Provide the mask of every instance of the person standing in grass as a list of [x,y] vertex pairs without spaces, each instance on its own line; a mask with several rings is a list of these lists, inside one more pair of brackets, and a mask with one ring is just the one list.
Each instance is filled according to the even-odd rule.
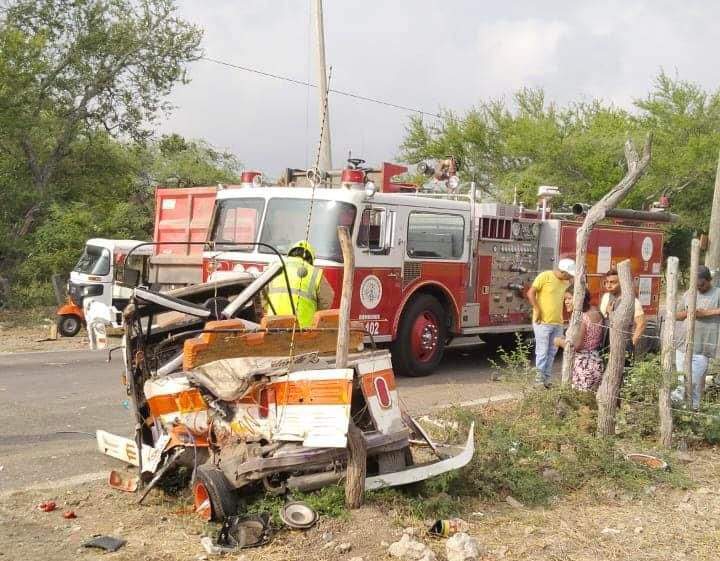
[[[720,330],[720,288],[713,286],[710,270],[704,266],[699,266],[696,282],[697,286],[696,315],[692,357],[690,368],[692,373],[692,407],[697,410],[700,405],[703,379],[707,371],[710,359],[714,358],[716,353],[716,347]],[[678,307],[676,318],[675,342],[676,354],[676,367],[679,372],[684,372],[685,353],[686,345],[688,294],[687,291]]]
[[[602,346],[604,335],[603,317],[597,309],[591,305],[589,292],[585,291],[583,303],[583,310],[580,327],[573,342],[575,351],[572,372],[572,387],[579,390],[588,391],[596,391],[602,379],[604,366],[600,350]],[[565,294],[564,301],[565,308],[570,315],[573,311],[573,291],[569,289]],[[555,344],[559,347],[565,348],[566,340],[563,336],[555,339]]]
[[557,348],[554,343],[556,338],[561,337],[563,333],[563,305],[564,295],[575,273],[575,262],[571,259],[561,259],[556,269],[542,272],[535,279],[527,294],[528,299],[533,309],[532,321],[535,338],[535,363],[537,371],[536,383],[549,387],[551,382],[552,369]]

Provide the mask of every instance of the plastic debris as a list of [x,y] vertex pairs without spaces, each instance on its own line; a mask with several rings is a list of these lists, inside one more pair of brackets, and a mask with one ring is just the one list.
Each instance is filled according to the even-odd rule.
[[230,516],[225,520],[218,536],[217,545],[222,548],[238,549],[261,546],[267,544],[270,540],[271,533],[270,518],[269,513],[264,512],[256,515],[248,516]]
[[465,520],[458,518],[452,518],[454,519],[442,520],[438,520],[429,528],[429,533],[438,536],[448,537],[461,532],[467,532],[469,529],[469,525]]
[[39,510],[43,511],[44,512],[50,512],[54,511],[57,507],[56,503],[53,501],[45,501],[38,506]]
[[126,540],[121,538],[110,536],[95,536],[90,540],[81,545],[86,548],[93,548],[102,549],[108,552],[114,552],[118,550],[126,544]]
[[66,511],[62,513],[63,518],[68,519],[76,519],[77,517],[76,513],[74,511],[70,510],[68,511]]
[[111,470],[108,480],[109,487],[127,492],[136,492],[139,484],[139,477],[135,476],[129,476],[116,470]]

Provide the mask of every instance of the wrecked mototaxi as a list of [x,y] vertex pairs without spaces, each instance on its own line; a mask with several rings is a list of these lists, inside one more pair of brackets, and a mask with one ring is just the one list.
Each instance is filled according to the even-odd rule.
[[195,510],[206,519],[221,520],[235,513],[243,494],[259,488],[278,495],[290,490],[313,490],[342,481],[346,471],[348,431],[351,421],[361,430],[367,445],[366,490],[414,483],[468,464],[475,449],[471,429],[464,446],[449,446],[433,443],[423,430],[401,407],[389,353],[375,349],[364,351],[362,325],[352,325],[347,368],[337,368],[334,363],[338,329],[338,310],[316,312],[313,328],[299,329],[293,316],[261,316],[261,291],[274,276],[283,272],[279,261],[259,276],[241,272],[231,278],[161,293],[138,287],[124,313],[124,379],[136,422],[136,433],[132,439],[97,431],[99,450],[138,467],[146,492],[180,465],[192,469]]

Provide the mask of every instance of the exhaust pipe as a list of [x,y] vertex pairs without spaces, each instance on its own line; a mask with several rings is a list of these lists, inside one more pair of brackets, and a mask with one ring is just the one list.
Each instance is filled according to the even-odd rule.
[[[642,211],[627,209],[611,209],[606,212],[606,217],[627,220],[650,222],[669,223],[674,223],[678,221],[679,217],[678,215],[662,211]],[[589,204],[577,203],[572,206],[573,214],[577,216],[586,214],[590,208]]]

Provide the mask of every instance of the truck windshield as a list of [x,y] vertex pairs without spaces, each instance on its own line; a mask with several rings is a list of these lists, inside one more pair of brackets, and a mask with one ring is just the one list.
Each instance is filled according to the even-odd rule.
[[74,271],[85,274],[102,276],[109,274],[110,270],[111,258],[109,250],[98,246],[86,245],[84,252],[75,266]]
[[[271,245],[284,254],[296,243],[305,239],[310,202],[309,200],[289,198],[276,198],[269,201],[260,241]],[[338,201],[314,200],[309,238],[318,258],[342,262],[342,254],[337,233],[337,226],[347,226],[351,234],[357,210],[354,205]],[[260,252],[269,253],[269,249],[260,247]]]
[[[231,242],[239,243],[256,242],[258,230],[265,203],[264,199],[258,198],[249,198],[247,199],[226,199],[218,202],[217,213],[212,233],[212,240],[216,242],[218,248],[249,252],[255,249],[251,246],[233,246]],[[223,247],[223,243],[228,244]]]

